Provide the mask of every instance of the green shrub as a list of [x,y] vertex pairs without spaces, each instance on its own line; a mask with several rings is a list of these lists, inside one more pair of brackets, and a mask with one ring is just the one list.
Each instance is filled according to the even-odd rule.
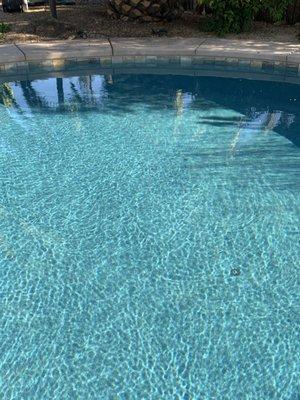
[[287,7],[293,0],[199,0],[201,4],[207,4],[212,11],[213,17],[211,24],[211,29],[218,33],[220,36],[230,32],[239,33],[249,29],[254,18],[261,9],[267,10],[272,20],[277,21],[283,20]]
[[271,18],[274,22],[278,22],[283,20],[285,16],[288,6],[295,0],[264,0],[266,1],[262,1],[262,8],[266,8]]

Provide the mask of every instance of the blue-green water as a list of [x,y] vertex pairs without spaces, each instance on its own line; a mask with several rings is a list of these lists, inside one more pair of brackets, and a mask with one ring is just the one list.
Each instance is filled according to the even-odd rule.
[[125,399],[192,400],[300,400],[299,374],[300,328],[299,300],[300,218],[300,85],[211,78],[118,75],[114,76],[92,76],[11,83],[0,88],[0,168],[0,399],[5,400]]

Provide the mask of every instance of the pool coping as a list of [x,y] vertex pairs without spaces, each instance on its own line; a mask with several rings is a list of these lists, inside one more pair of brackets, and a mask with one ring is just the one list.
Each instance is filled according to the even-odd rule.
[[248,40],[232,40],[220,38],[108,38],[96,40],[79,40],[4,44],[0,45],[0,81],[6,80],[14,76],[25,78],[34,75],[73,71],[90,68],[94,69],[99,68],[111,73],[122,73],[128,71],[141,72],[147,70],[157,73],[183,73],[191,75],[209,75],[241,77],[299,83],[300,79],[300,43],[268,42]]

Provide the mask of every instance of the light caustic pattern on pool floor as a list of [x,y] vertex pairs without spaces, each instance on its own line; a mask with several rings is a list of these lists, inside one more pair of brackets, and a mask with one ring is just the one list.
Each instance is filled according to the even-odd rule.
[[0,208],[0,399],[5,400],[120,399],[299,400],[299,235],[300,137],[299,86],[226,79],[122,75],[114,77],[98,76],[14,83],[3,87],[0,108],[0,163],[1,167]]

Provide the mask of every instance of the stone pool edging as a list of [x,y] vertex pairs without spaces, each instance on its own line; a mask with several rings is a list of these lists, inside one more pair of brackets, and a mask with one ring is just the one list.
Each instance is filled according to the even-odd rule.
[[204,39],[196,38],[182,39],[178,38],[142,39],[131,39],[116,38],[114,39],[61,41],[30,43],[20,43],[0,45],[0,81],[6,80],[13,77],[24,78],[31,76],[55,73],[67,74],[81,70],[100,70],[109,73],[139,72],[146,73],[176,73],[194,75],[230,76],[252,78],[300,83],[300,44],[269,42],[260,42],[211,38]]

